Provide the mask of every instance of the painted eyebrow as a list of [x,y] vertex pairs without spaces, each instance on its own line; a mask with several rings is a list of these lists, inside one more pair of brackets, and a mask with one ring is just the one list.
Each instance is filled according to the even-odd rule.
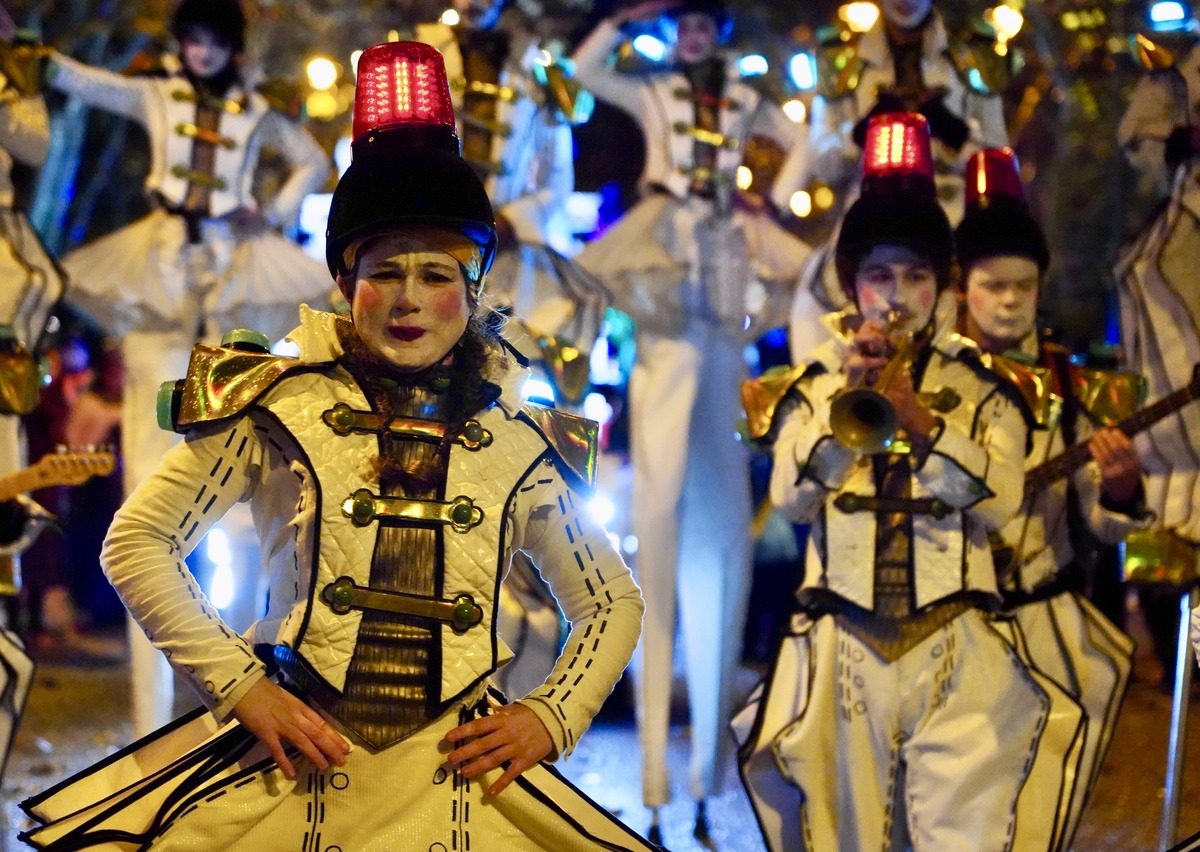
[[[452,272],[457,268],[453,262],[447,261],[438,261],[433,260],[422,262],[418,268],[423,271],[428,270],[448,270]],[[371,273],[376,274],[386,272],[403,272],[406,268],[404,264],[389,260],[385,260],[378,264]]]

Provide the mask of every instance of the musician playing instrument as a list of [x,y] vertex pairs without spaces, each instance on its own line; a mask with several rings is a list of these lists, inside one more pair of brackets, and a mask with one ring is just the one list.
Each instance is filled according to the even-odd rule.
[[[926,121],[918,115],[876,116],[869,129],[862,195],[849,210],[837,244],[836,268],[862,322],[852,338],[834,339],[796,369],[800,376],[773,411],[775,439],[771,499],[794,520],[812,523],[801,602],[758,706],[754,739],[742,746],[742,772],[771,849],[1031,849],[1052,830],[1029,809],[1022,791],[1028,776],[1063,767],[1070,736],[1063,740],[1049,711],[1056,695],[1031,672],[992,623],[990,612],[1000,603],[986,531],[1004,525],[1019,505],[1027,432],[1022,403],[1011,386],[984,368],[978,350],[944,323],[936,302],[949,283],[952,254],[951,227],[934,194]],[[836,399],[895,356],[880,323],[893,310],[903,316],[890,330],[913,336],[900,357],[913,359],[879,393],[894,412],[896,431],[879,454],[864,454],[831,415]]]
[[[1113,426],[1095,428],[1106,413],[1095,403],[1130,396],[1127,375],[1079,369],[1069,363],[1064,349],[1041,344],[1035,323],[1041,279],[1050,260],[1043,233],[1026,205],[1014,153],[1008,148],[984,150],[970,160],[967,171],[967,212],[955,235],[965,294],[964,330],[992,359],[993,368],[1012,377],[1027,398],[1036,419],[1027,471],[1061,454],[1067,446],[1086,439],[1091,459],[1070,478],[1050,483],[1038,492],[1029,486],[1021,512],[999,532],[1012,557],[997,566],[1002,595],[1024,637],[1035,666],[1063,686],[1083,706],[1087,722],[1078,777],[1065,815],[1065,839],[1070,842],[1107,750],[1130,671],[1133,642],[1076,590],[1083,586],[1077,548],[1082,525],[1103,543],[1113,544],[1146,522],[1140,509],[1142,490],[1138,455],[1128,434]],[[1071,501],[1079,508],[1072,518]]]

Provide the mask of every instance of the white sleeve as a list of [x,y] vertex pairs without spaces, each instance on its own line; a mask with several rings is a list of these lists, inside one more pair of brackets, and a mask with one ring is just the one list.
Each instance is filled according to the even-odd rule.
[[266,671],[250,644],[222,621],[218,612],[206,599],[183,560],[234,503],[251,496],[261,469],[263,453],[249,417],[215,428],[197,429],[167,453],[154,473],[140,484],[117,512],[102,548],[101,563],[106,575],[151,642],[166,655],[173,668],[187,679],[218,718],[224,719],[244,694]]
[[989,529],[1000,530],[1018,511],[1023,497],[1027,426],[1018,405],[998,390],[994,390],[975,411],[975,421],[970,435],[954,422],[948,422],[934,441],[924,463],[916,472],[916,478],[929,492],[955,508],[972,513]]
[[10,153],[15,160],[30,166],[38,166],[42,164],[48,152],[50,137],[49,120],[44,100],[39,97],[22,97],[0,104],[0,146]]
[[1171,69],[1148,75],[1139,80],[1129,98],[1128,105],[1117,128],[1117,137],[1127,157],[1139,172],[1164,179],[1168,176],[1164,157],[1167,138],[1176,126],[1187,125],[1187,117],[1181,114],[1175,88],[1183,89],[1186,85],[1175,70]]
[[552,465],[541,464],[520,487],[514,513],[514,547],[527,553],[552,591],[571,627],[563,652],[544,684],[519,701],[534,711],[551,733],[557,756],[569,755],[626,668],[640,635],[644,602],[629,570],[611,544],[604,529],[591,518],[583,496],[571,489]]
[[627,112],[641,123],[642,103],[640,93],[641,86],[637,81],[616,71],[609,61],[610,55],[620,40],[620,29],[612,20],[607,19],[600,22],[593,30],[577,47],[571,58],[576,66],[575,78],[596,97],[609,102]]
[[282,226],[295,221],[305,197],[321,189],[332,172],[332,166],[323,149],[307,130],[277,111],[271,111],[264,118],[257,132],[263,134],[263,143],[277,150],[284,158],[290,169],[289,176],[263,211],[271,225]]
[[813,100],[810,113],[811,126],[808,143],[809,175],[833,186],[838,186],[852,174],[861,157],[861,151],[852,138],[853,128],[857,119],[857,109],[854,96],[848,95],[832,100],[817,95]]
[[774,445],[774,462],[770,484],[770,495],[773,504],[794,520],[804,522],[813,520],[830,492],[837,492],[844,484],[861,455],[841,445],[834,437],[829,424],[830,403],[834,394],[840,389],[839,375],[825,374],[810,380],[802,379],[795,391],[797,397],[790,410],[779,414],[784,418]]
[[550,218],[557,211],[565,209],[568,197],[574,188],[573,141],[570,125],[554,120],[552,111],[545,107],[537,109],[533,141],[537,147],[536,172],[530,176],[526,193],[507,204],[499,211],[512,223],[517,242],[539,245],[545,243]]
[[52,60],[52,71],[49,77],[49,84],[59,91],[79,99],[88,105],[124,116],[143,125],[147,125],[147,103],[153,84],[149,79],[126,77],[103,69],[91,67],[55,51]]

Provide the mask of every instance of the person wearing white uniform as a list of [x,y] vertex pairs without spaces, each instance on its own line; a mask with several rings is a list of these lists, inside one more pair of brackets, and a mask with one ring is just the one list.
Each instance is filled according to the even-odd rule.
[[[119,838],[160,849],[408,849],[649,850],[650,846],[542,763],[570,754],[627,663],[637,641],[642,602],[633,578],[598,526],[579,511],[595,459],[595,423],[523,402],[518,389],[525,376],[486,322],[478,303],[495,243],[491,206],[477,177],[459,155],[442,57],[426,44],[399,41],[370,48],[360,58],[353,161],[331,199],[327,262],[350,306],[350,319],[302,308],[298,358],[279,357],[244,340],[235,347],[199,346],[164,415],[187,436],[123,505],[106,541],[103,563],[123,599],[207,704],[190,725],[174,726],[23,805],[43,826],[25,837],[39,847],[84,848]],[[513,704],[502,703],[489,687],[492,674],[510,655],[496,634],[496,593],[507,563],[518,550],[534,558],[573,623],[568,647],[545,683]],[[267,558],[271,606],[245,637],[230,631],[200,594],[181,560],[208,527],[238,500],[250,501]],[[186,755],[146,786],[136,772],[154,772],[157,758],[182,744]],[[213,730],[213,716],[226,723],[211,741],[187,752],[190,729]],[[111,797],[100,784],[109,779],[124,790]],[[96,799],[102,819],[83,817]]]
[[[6,41],[0,43],[0,68],[7,69],[0,84],[0,239],[5,245],[0,257],[0,475],[13,474],[28,463],[21,417],[37,404],[41,377],[35,358],[51,311],[63,291],[63,279],[21,210],[16,209],[11,171],[16,163],[36,167],[44,161],[49,145],[49,121],[44,101],[36,92],[37,46]],[[36,516],[45,513],[27,497],[0,505],[0,638],[0,775],[4,768],[11,742],[33,680],[33,663],[17,633],[9,628],[4,610],[7,598],[18,593],[20,577],[20,551],[27,547],[43,524]]]
[[[871,122],[862,194],[847,213],[837,246],[837,268],[854,306],[836,338],[796,368],[778,396],[769,428],[775,434],[771,500],[794,520],[812,523],[800,603],[765,686],[752,707],[756,715],[741,754],[742,775],[771,850],[905,849],[1048,849],[1055,808],[1034,825],[1020,799],[1029,776],[1044,765],[1061,773],[1080,719],[1077,710],[1063,740],[1053,726],[1051,698],[990,619],[999,599],[987,533],[1008,523],[1020,502],[1027,431],[1023,404],[1013,388],[983,366],[978,350],[934,312],[939,293],[949,286],[953,255],[951,227],[935,196],[925,120],[916,114],[882,114]],[[891,425],[874,434],[864,430],[875,418],[837,400],[844,390],[878,383],[882,385],[863,409],[892,411]]]
[[[566,258],[573,245],[565,206],[574,186],[574,152],[571,126],[590,115],[590,96],[570,80],[561,64],[548,62],[527,28],[520,26],[520,13],[502,18],[504,2],[460,3],[458,24],[429,23],[416,26],[416,39],[436,47],[445,57],[464,156],[483,182],[496,213],[500,245],[488,282],[491,299],[513,312],[505,326],[505,337],[526,357],[539,364],[563,404],[578,404],[588,385],[589,356],[610,298],[601,285]],[[518,557],[501,591],[501,634],[517,656],[496,676],[503,691],[520,696],[542,682],[559,654],[560,631],[558,608],[527,560]]]
[[[579,81],[596,95],[628,112],[639,123],[646,142],[646,165],[640,181],[646,196],[577,258],[613,292],[615,306],[636,320],[637,360],[628,383],[633,477],[633,532],[638,541],[635,569],[647,601],[648,615],[636,673],[637,707],[643,759],[643,801],[655,811],[671,799],[665,758],[677,614],[682,627],[691,723],[690,793],[699,800],[696,831],[705,832],[704,798],[720,792],[733,745],[724,731],[731,713],[750,578],[750,496],[747,454],[734,434],[740,417],[739,382],[746,372],[742,352],[747,315],[746,292],[753,278],[791,285],[808,255],[808,247],[765,216],[734,211],[735,174],[749,135],[764,134],[794,156],[802,156],[803,130],[741,80],[718,46],[730,18],[716,2],[674,3],[656,2],[632,7],[621,18],[602,21],[573,54]],[[608,64],[626,20],[657,17],[669,6],[676,33],[672,68],[639,76],[620,74]]]
[[1089,404],[1102,424],[1105,405],[1129,395],[1119,392],[1123,375],[1071,366],[1065,349],[1040,342],[1036,322],[1041,279],[1050,260],[1044,235],[1027,207],[1015,156],[1010,149],[989,149],[972,156],[966,173],[967,211],[956,232],[956,251],[965,294],[964,332],[990,357],[993,368],[1011,377],[1029,401],[1035,421],[1026,468],[1031,478],[1039,466],[1060,457],[1069,446],[1085,440],[1089,451],[1071,477],[1045,483],[1027,497],[1019,514],[998,533],[1005,564],[997,564],[1002,593],[1036,667],[1065,688],[1085,709],[1085,729],[1078,772],[1060,833],[1064,848],[1069,848],[1110,742],[1131,669],[1134,642],[1079,593],[1085,581],[1074,550],[1082,526],[1104,544],[1114,544],[1150,521],[1141,511],[1142,487],[1138,455],[1129,436],[1113,426],[1094,428]]
[[[276,341],[290,329],[299,302],[322,303],[330,289],[322,266],[276,230],[294,221],[304,197],[320,188],[332,172],[328,159],[311,135],[278,111],[245,83],[238,60],[244,44],[245,20],[238,0],[183,0],[174,13],[171,29],[180,43],[181,70],[165,77],[127,78],[54,54],[49,76],[51,86],[91,105],[126,116],[147,129],[152,164],[144,187],[155,209],[145,217],[69,254],[63,261],[73,281],[72,302],[90,313],[112,337],[121,339],[126,376],[122,427],[123,473],[127,495],[150,472],[177,437],[158,429],[151,416],[159,386],[185,372],[190,351],[197,339],[213,339],[230,327],[252,327]],[[169,674],[140,634],[131,629],[134,669],[134,727],[142,735],[164,723],[170,716],[172,686]],[[261,152],[268,147],[279,152],[291,170],[274,199],[260,207],[250,192]]]
[[[830,185],[848,206],[857,191],[854,183],[862,156],[865,128],[869,117],[883,112],[908,110],[925,115],[930,124],[939,199],[954,225],[962,216],[962,170],[971,154],[983,147],[998,147],[1008,144],[1002,102],[986,64],[978,62],[968,48],[948,32],[945,21],[929,0],[881,0],[879,18],[862,34],[845,29],[820,50],[826,55],[820,66],[817,96],[812,100],[809,156],[802,162],[787,163],[779,176],[781,185],[805,185],[814,179]],[[795,364],[829,335],[819,322],[821,314],[847,305],[832,264],[837,231],[805,271],[793,301],[789,342]]]
[[[1147,395],[1154,400],[1191,383],[1194,364],[1200,363],[1200,285],[1194,273],[1200,238],[1200,45],[1176,51],[1139,37],[1143,58],[1152,70],[1135,85],[1116,134],[1132,165],[1166,197],[1156,216],[1124,247],[1114,270],[1118,285],[1121,339],[1127,366],[1147,377]],[[1200,407],[1191,404],[1137,438],[1146,478],[1146,506],[1158,516],[1153,528],[1159,553],[1171,552],[1160,545],[1173,543],[1180,558],[1164,564],[1164,574],[1191,583],[1197,575],[1190,543],[1200,539],[1200,415]],[[1154,639],[1156,655],[1165,668],[1164,684],[1175,681],[1178,613],[1175,588],[1140,588],[1139,597]]]

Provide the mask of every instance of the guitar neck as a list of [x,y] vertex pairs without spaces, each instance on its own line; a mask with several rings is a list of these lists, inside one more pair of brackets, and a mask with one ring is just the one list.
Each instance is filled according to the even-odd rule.
[[[1116,424],[1116,428],[1131,437],[1148,428],[1167,416],[1177,411],[1187,404],[1200,397],[1200,387],[1195,387],[1199,383],[1193,382],[1184,387],[1174,391]],[[1071,447],[1058,456],[1028,471],[1025,480],[1025,497],[1030,498],[1055,481],[1068,476],[1092,458],[1087,443],[1081,443]]]
[[53,478],[35,466],[4,476],[0,478],[0,501],[12,500],[22,494],[37,490]]

